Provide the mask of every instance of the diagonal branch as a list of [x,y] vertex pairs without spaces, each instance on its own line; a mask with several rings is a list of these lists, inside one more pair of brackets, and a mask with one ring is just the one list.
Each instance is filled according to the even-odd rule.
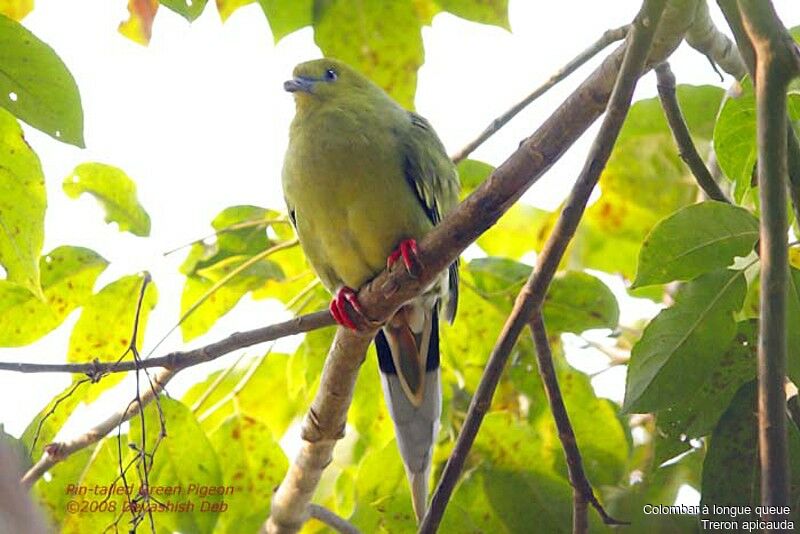
[[[400,267],[384,271],[359,291],[358,298],[367,315],[380,324],[405,302],[417,295],[470,244],[497,221],[502,214],[570,147],[604,110],[618,74],[626,46],[622,45],[610,55],[520,147],[481,185],[419,243],[420,262],[424,267],[415,279]],[[336,365],[345,374],[324,373],[314,405],[304,421],[302,431],[304,442],[292,466],[273,497],[272,514],[264,528],[271,533],[296,532],[307,516],[307,505],[323,469],[329,464],[334,443],[341,433],[349,404],[349,396],[344,403],[338,392],[343,391],[346,395],[355,378],[371,337],[339,329],[325,367]],[[664,60],[678,45],[692,22],[699,0],[671,0],[653,42],[648,68]],[[325,403],[328,398],[335,410],[319,412],[315,407]]]
[[766,521],[781,521],[775,507],[790,506],[790,491],[788,445],[784,386],[787,364],[787,284],[789,280],[786,201],[787,185],[787,89],[789,81],[800,72],[798,51],[770,3],[763,0],[741,0],[739,4],[745,29],[755,50],[756,62],[755,79],[757,114],[759,192],[761,204],[760,241],[761,272],[758,362],[759,451],[761,473],[761,504],[768,509],[761,517]]
[[[628,38],[629,43],[611,95],[605,117],[584,166],[549,238],[537,260],[537,266],[518,295],[515,305],[491,354],[480,383],[472,400],[465,420],[451,456],[446,465],[428,511],[420,526],[420,533],[429,534],[436,531],[482,421],[489,407],[507,359],[524,326],[540,308],[562,257],[577,228],[591,194],[610,155],[631,103],[636,84],[645,67],[645,63],[652,45],[655,32],[665,6],[665,0],[645,0],[642,9],[636,18]],[[569,470],[576,478],[572,485],[582,498],[575,501],[578,506],[583,502],[589,502],[598,509],[606,520],[611,520],[603,511],[581,469],[576,472]],[[580,464],[580,459],[570,455],[573,461]],[[579,516],[577,524],[586,524]],[[562,411],[555,407],[554,414]]]
[[680,157],[687,164],[699,185],[708,197],[714,200],[730,203],[730,202],[714,179],[697,151],[680,108],[676,95],[676,87],[675,78],[668,63],[664,62],[655,68],[658,80],[657,87],[661,104],[679,150]]
[[628,32],[630,26],[625,26],[608,30],[593,44],[553,74],[541,85],[531,93],[500,116],[493,120],[477,138],[464,147],[452,157],[453,162],[457,164],[468,157],[473,152],[525,108],[579,68],[610,44],[624,39]]
[[152,402],[174,376],[177,371],[165,369],[154,375],[151,380],[153,385],[141,395],[140,403],[134,402],[127,405],[125,409],[118,411],[96,425],[89,431],[75,438],[61,442],[48,445],[41,459],[25,473],[21,481],[22,486],[29,488],[51,468],[68,457],[73,453],[97,442],[121,424],[140,412],[141,408]]

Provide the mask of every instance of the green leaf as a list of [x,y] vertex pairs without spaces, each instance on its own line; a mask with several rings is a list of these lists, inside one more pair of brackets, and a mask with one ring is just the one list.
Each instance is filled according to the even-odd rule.
[[478,238],[477,243],[489,256],[500,256],[515,259],[521,259],[525,254],[541,248],[551,227],[552,213],[528,205],[517,202],[500,218],[498,222]]
[[[693,533],[698,531],[698,523],[697,516],[680,514],[660,514],[646,513],[647,507],[661,505],[670,506],[675,504],[680,491],[686,486],[698,488],[694,480],[701,467],[702,454],[698,452],[691,452],[678,461],[652,471],[645,471],[643,481],[621,487],[609,488],[603,493],[607,496],[603,501],[607,511],[614,517],[630,521],[630,531],[637,533],[660,534]],[[605,527],[596,531],[605,533],[609,529]]]
[[402,105],[412,110],[417,81],[417,72],[423,61],[423,45],[421,33],[421,22],[412,2],[372,0],[362,0],[356,3],[348,0],[318,0],[314,6],[315,41],[325,56],[338,58],[360,71],[384,89]]
[[[568,366],[561,355],[556,361],[557,374],[563,399],[567,408],[588,477],[595,485],[614,485],[619,483],[623,478],[630,451],[630,447],[625,434],[626,430],[617,414],[618,407],[608,400],[597,397],[588,376]],[[545,410],[531,423],[545,435],[558,436],[551,410]],[[548,443],[557,470],[565,479],[569,476],[560,441],[556,440]]]
[[695,438],[703,436],[711,432],[741,386],[756,377],[757,321],[744,321],[738,324],[735,338],[714,364],[712,372],[692,394],[681,399],[675,405],[657,413],[657,421],[659,434],[680,438]]
[[[48,470],[49,480],[41,477],[33,487],[32,492],[37,502],[49,520],[53,532],[60,532],[61,527],[68,516],[67,509],[67,503],[75,499],[75,495],[68,493],[65,489],[71,484],[76,484],[89,464],[98,446],[96,443],[77,451],[63,461],[56,464]],[[104,529],[105,525],[100,530]]]
[[744,257],[751,253],[759,234],[759,222],[748,210],[722,202],[708,201],[682,208],[657,224],[642,244],[634,287],[670,282],[676,280],[687,280],[716,269],[729,266],[736,256]]
[[[223,501],[223,495],[217,494],[203,496],[196,494],[188,494],[190,486],[195,488],[224,486],[229,488],[232,481],[223,479],[219,459],[211,442],[189,409],[180,402],[162,395],[159,400],[167,432],[160,442],[153,458],[153,465],[149,475],[149,483],[153,486],[179,486],[187,492],[186,498],[196,504],[192,511],[167,511],[159,513],[159,524],[171,531],[189,532],[203,534],[212,533],[220,513],[212,510],[201,511],[201,503],[205,502],[210,506],[220,506]],[[145,407],[144,414],[146,439],[143,439],[140,415],[130,420],[130,442],[137,444],[138,448],[152,453],[161,431],[158,408],[154,401]]]
[[71,198],[75,199],[84,193],[88,193],[95,197],[103,207],[106,213],[105,223],[116,222],[120,231],[128,231],[137,236],[148,236],[150,232],[150,217],[138,201],[135,183],[120,168],[100,163],[85,163],[77,166],[63,182],[64,192]]
[[216,233],[216,239],[212,240],[210,244],[205,240],[193,245],[186,259],[181,267],[181,272],[187,275],[193,274],[199,269],[211,266],[222,260],[234,256],[252,256],[268,248],[272,243],[267,236],[266,228],[269,221],[281,217],[276,212],[255,206],[247,205],[236,205],[224,209],[214,218],[211,224]]
[[[47,204],[44,179],[39,159],[24,139],[22,130],[17,122],[9,113],[0,108],[0,191],[0,263],[5,268],[8,281],[22,286],[38,297],[43,298],[39,277],[39,262],[44,236],[44,217]],[[0,64],[2,64],[2,51],[0,51]]]
[[460,195],[462,199],[470,194],[485,181],[494,170],[493,166],[487,163],[478,160],[466,159],[457,164],[457,169],[461,188]]
[[[800,270],[790,266],[790,274],[787,285],[787,325],[800,325]],[[787,347],[788,351],[787,372],[790,379],[796,383],[800,383],[800,328],[789,327],[787,331]],[[749,280],[748,292],[741,314],[743,318],[758,318],[760,313],[760,272],[758,272]]]
[[727,98],[722,107],[714,132],[713,140],[715,153],[720,167],[728,178],[734,182],[735,186],[734,196],[737,203],[742,201],[743,197],[750,187],[757,156],[756,133],[756,118],[755,97],[751,81],[747,77],[741,82],[742,90],[740,95]]
[[[698,193],[698,188],[688,169],[680,158],[658,98],[637,101],[631,109],[600,181],[601,196],[587,209],[583,222],[569,250],[565,263],[571,268],[591,268],[613,273],[620,273],[630,280],[634,277],[639,249],[644,238],[659,221],[683,206],[693,203]],[[716,86],[682,86],[677,87],[677,94],[695,142],[701,152],[705,154],[723,91]]]
[[[741,387],[714,429],[709,441],[708,449],[702,471],[701,505],[707,505],[711,511],[702,518],[718,521],[731,519],[720,514],[715,514],[713,506],[749,506],[753,508],[760,504],[760,476],[758,442],[758,432],[757,381],[752,380]],[[796,503],[800,497],[800,432],[795,424],[787,420],[787,433],[790,464],[790,502]],[[790,515],[780,518],[796,522],[800,519],[798,509],[792,508]],[[742,514],[739,522],[758,519],[755,515]]]
[[74,309],[84,303],[92,294],[92,289],[97,278],[107,267],[108,262],[92,250],[79,247],[62,246],[55,249],[49,254],[40,259],[40,269],[44,300],[34,297],[28,290],[6,281],[0,281],[0,346],[22,346],[35,341],[59,326]]
[[[60,532],[64,534],[81,534],[87,532],[100,532],[114,530],[112,525],[128,503],[128,498],[125,494],[123,481],[119,479],[121,457],[123,466],[127,465],[129,453],[127,436],[122,435],[119,440],[114,436],[103,439],[96,447],[93,453],[74,479],[68,481],[62,479],[61,493],[69,494],[68,485],[72,484],[78,487],[99,488],[97,492],[92,491],[83,496],[70,495],[71,498],[79,503],[85,502],[95,510],[90,512],[67,513],[64,517]],[[130,469],[125,477],[131,492],[131,498],[135,497],[142,482],[136,478],[134,469]],[[88,504],[94,501],[98,503],[105,500],[106,504],[102,506]],[[121,493],[112,492],[108,493],[108,487]],[[100,493],[105,490],[106,494]]]
[[[107,285],[84,304],[82,312],[70,335],[67,360],[76,363],[90,362],[96,359],[102,362],[115,361],[128,351],[134,329],[137,304],[143,281],[142,275],[130,275],[121,278]],[[149,314],[157,303],[158,295],[155,284],[151,282],[146,288],[142,305],[135,345],[141,350]],[[113,373],[94,386],[88,398],[92,400],[102,391],[119,382],[125,373]],[[129,352],[128,357],[133,358]]]
[[495,25],[510,30],[508,18],[508,0],[437,0],[443,9],[465,19],[476,22]]
[[[753,182],[758,150],[756,139],[756,102],[752,82],[748,77],[741,81],[741,93],[728,98],[721,109],[714,133],[713,141],[718,163],[726,176],[735,184],[734,197],[737,203],[742,203]],[[789,92],[787,106],[791,120],[796,121],[800,116],[800,94],[796,89]]]
[[[225,497],[225,503],[228,507],[225,513],[220,514],[215,531],[226,532],[257,532],[269,515],[269,505],[274,489],[280,484],[289,465],[288,460],[266,425],[258,420],[243,414],[237,414],[227,418],[209,437],[219,460],[223,483],[234,485],[234,494]],[[252,506],[255,502],[264,504]]]
[[686,284],[677,295],[675,304],[659,313],[646,327],[641,338],[633,348],[627,375],[624,410],[628,412],[648,412],[667,407],[695,393],[712,370],[720,355],[730,344],[735,334],[735,323],[732,314],[741,308],[746,292],[746,284],[743,271],[721,269],[704,275]]
[[614,329],[618,326],[619,308],[615,296],[607,286],[597,278],[586,273],[574,271],[557,273],[549,289],[543,305],[543,317],[549,333],[570,332],[579,333],[589,329],[602,328]]
[[258,1],[268,20],[275,44],[287,35],[301,28],[312,24],[313,18],[313,0],[258,0]]
[[263,259],[251,265],[230,279],[211,293],[217,283],[224,277],[251,259],[243,256],[232,256],[220,261],[213,265],[197,271],[197,274],[187,278],[181,298],[181,317],[189,313],[181,324],[181,331],[185,342],[207,332],[219,318],[229,312],[246,293],[264,286],[268,280],[283,278],[283,274],[278,265],[268,259]]
[[202,14],[208,0],[159,0],[160,4],[181,15],[189,21],[193,21]]
[[78,88],[70,72],[52,48],[43,42],[17,22],[0,15],[0,94],[0,104],[21,120],[59,140],[80,147],[84,147],[83,130],[83,113]]
[[[715,428],[710,440],[707,454],[703,466],[701,504],[709,507],[710,513],[703,515],[703,519],[719,521],[730,520],[730,517],[713,513],[714,506],[748,506],[752,508],[759,504],[758,433],[756,398],[756,382],[752,381],[740,388],[735,397]],[[750,521],[758,519],[754,514],[742,514],[741,520]]]
[[355,483],[356,491],[356,508],[350,521],[364,532],[409,532],[415,529],[416,523],[411,504],[411,498],[396,443],[391,442],[379,449],[374,449],[365,455],[359,465]]
[[476,440],[472,455],[483,474],[484,490],[492,507],[509,532],[527,532],[534,523],[544,533],[570,532],[571,490],[566,480],[553,473],[541,456],[542,441],[553,437],[539,434],[524,422],[517,419],[511,414],[497,412],[487,415]]
[[[787,373],[790,379],[796,383],[800,383],[800,328],[791,325],[787,330],[787,344],[788,352]],[[790,274],[787,287],[789,293],[787,307],[787,324],[792,325],[800,325],[800,269],[790,268]]]
[[[561,272],[554,278],[544,302],[543,315],[549,332],[572,332],[579,333],[592,328],[615,328],[618,323],[619,311],[616,299],[608,287],[596,277],[580,272],[568,271]],[[466,267],[465,281],[473,285],[481,296],[502,307],[503,311],[510,311],[517,293],[530,275],[531,267],[508,259],[491,257],[472,260]]]

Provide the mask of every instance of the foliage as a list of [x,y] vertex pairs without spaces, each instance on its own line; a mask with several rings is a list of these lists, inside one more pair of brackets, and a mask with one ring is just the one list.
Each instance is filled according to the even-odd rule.
[[128,231],[137,236],[148,236],[150,232],[150,217],[138,201],[136,194],[136,184],[120,169],[110,165],[99,163],[85,163],[77,166],[69,176],[65,178],[62,186],[66,194],[73,199],[84,193],[94,196],[103,207],[106,212],[105,223],[116,222],[120,231]]
[[[684,484],[701,491],[703,503],[752,505],[758,473],[754,392],[759,259],[755,252],[760,214],[754,201],[755,107],[751,84],[745,79],[740,95],[724,99],[722,87],[679,86],[678,97],[694,140],[704,156],[712,145],[735,204],[699,200],[699,191],[678,152],[656,98],[634,103],[600,182],[601,193],[591,206],[545,299],[543,312],[553,346],[557,374],[588,474],[611,513],[633,522],[633,531],[677,532],[697,526],[689,517],[643,515],[642,505],[672,504]],[[118,471],[141,455],[151,459],[150,485],[234,485],[232,495],[208,495],[209,506],[228,505],[226,510],[157,514],[158,530],[215,533],[254,531],[268,514],[270,497],[289,465],[283,446],[316,390],[333,330],[311,331],[291,354],[269,352],[207,375],[179,399],[163,395],[119,433],[73,455],[50,470],[50,481],[38,480],[33,491],[52,523],[66,532],[101,531],[121,520],[115,513],[66,514],[65,484],[141,484],[141,476],[132,469],[123,481]],[[82,110],[76,83],[56,53],[17,22],[32,7],[29,1],[0,2],[0,88],[0,230],[0,347],[17,347],[38,341],[80,309],[64,354],[69,362],[114,361],[140,349],[148,318],[158,299],[156,285],[137,273],[94,287],[110,263],[88,247],[62,246],[42,255],[47,194],[40,159],[25,140],[18,119],[72,145],[83,145]],[[546,532],[569,531],[572,498],[566,466],[539,375],[532,339],[523,335],[516,346],[443,522],[443,532],[528,533],[532,524]],[[212,235],[192,242],[179,271],[185,276],[177,323],[186,342],[205,333],[248,294],[255,299],[275,299],[293,313],[324,308],[328,298],[308,266],[285,214],[251,204],[227,207],[211,219]],[[506,0],[215,0],[223,21],[247,4],[259,4],[276,40],[309,25],[320,48],[361,68],[409,108],[413,105],[417,73],[424,56],[421,28],[442,10],[479,23],[509,28]],[[455,324],[442,326],[443,417],[433,470],[440,475],[495,340],[531,268],[528,260],[541,250],[560,214],[517,203],[476,243],[485,256],[461,263],[461,301]],[[381,401],[376,356],[371,350],[359,376],[346,437],[314,498],[368,532],[401,532],[413,529],[414,519],[389,417]],[[150,217],[137,200],[135,183],[121,168],[90,162],[76,167],[62,185],[71,198],[88,192],[104,206],[107,221],[139,237],[150,235]],[[118,374],[93,382],[79,375],[38,413],[18,441],[0,428],[0,439],[35,461],[81,402],[90,402],[123,376]],[[616,351],[629,352],[628,364],[624,405],[600,398],[561,340],[587,334],[605,333]],[[155,16],[179,15],[191,21],[207,12],[206,0],[128,0],[129,18],[119,31],[142,45],[149,41]],[[605,281],[619,276],[631,291],[664,305],[655,317],[637,324],[620,324],[620,305]],[[494,168],[475,159],[458,165],[465,197],[490,175]],[[791,269],[789,323],[800,324],[800,270]],[[800,382],[800,329],[790,333],[790,379]],[[791,427],[792,464],[800,462],[800,434]],[[790,96],[792,119],[800,118],[800,97],[793,87]],[[128,498],[123,492],[107,501],[123,508]],[[304,531],[318,532],[320,525],[310,521]],[[604,531],[593,517],[592,531]]]

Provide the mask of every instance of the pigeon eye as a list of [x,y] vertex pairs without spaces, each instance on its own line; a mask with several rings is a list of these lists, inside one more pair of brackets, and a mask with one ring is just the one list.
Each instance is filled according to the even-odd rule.
[[325,71],[324,75],[324,79],[327,81],[334,81],[338,78],[338,74],[337,73],[333,68],[330,68]]

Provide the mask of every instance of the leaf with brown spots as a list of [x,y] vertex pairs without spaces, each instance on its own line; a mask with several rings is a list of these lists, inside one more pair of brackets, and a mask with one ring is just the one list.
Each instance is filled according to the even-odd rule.
[[15,284],[5,281],[0,281],[0,346],[22,346],[33,342],[51,331],[61,324],[72,311],[91,297],[95,281],[108,265],[107,261],[95,252],[86,248],[65,246],[57,248],[41,258],[39,264],[44,300],[38,299],[27,290]]
[[217,453],[222,473],[223,486],[233,485],[235,489],[232,495],[225,496],[225,501],[229,506],[228,511],[220,515],[215,532],[256,532],[269,515],[269,502],[275,487],[279,485],[288,467],[288,460],[267,426],[262,422],[250,416],[238,412],[225,420],[210,436],[210,441]]
[[[130,275],[121,278],[107,285],[85,302],[80,316],[71,333],[67,356],[67,361],[76,363],[91,362],[96,358],[102,362],[116,361],[127,350],[133,331],[138,299],[143,280],[142,275]],[[159,299],[155,284],[151,281],[146,290],[142,304],[136,345],[141,350],[149,315]],[[117,383],[124,377],[124,373],[115,373],[105,377],[93,387],[88,399],[93,400],[99,393]],[[132,359],[132,354],[128,353],[125,358]]]
[[44,177],[39,159],[26,142],[19,124],[10,113],[0,109],[0,189],[0,264],[4,267],[7,274],[6,282],[14,284],[39,298],[44,298],[40,284],[39,261],[44,238],[44,217],[47,204]]

